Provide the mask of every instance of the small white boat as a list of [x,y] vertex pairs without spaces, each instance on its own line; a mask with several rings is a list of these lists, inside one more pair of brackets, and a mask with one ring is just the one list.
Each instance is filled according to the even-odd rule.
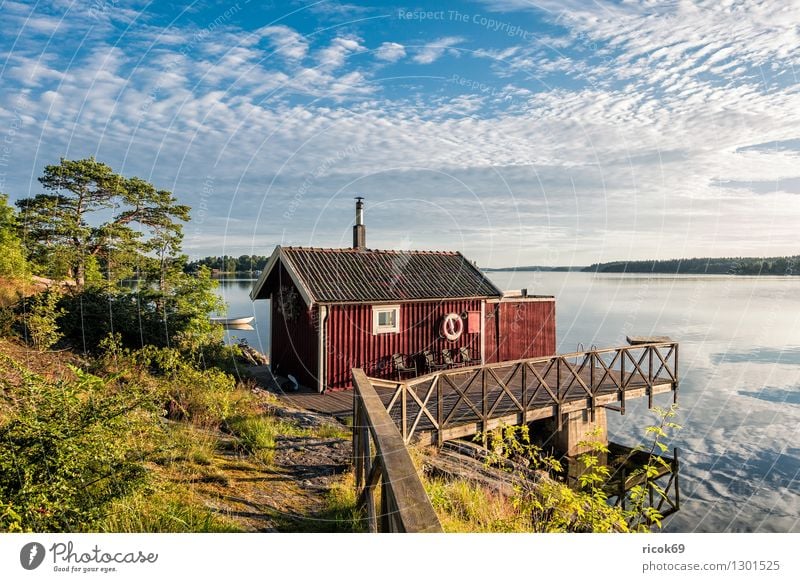
[[232,325],[242,325],[251,323],[255,318],[254,316],[247,316],[245,317],[236,317],[232,318],[220,317],[211,317],[210,320],[213,323],[229,326]]

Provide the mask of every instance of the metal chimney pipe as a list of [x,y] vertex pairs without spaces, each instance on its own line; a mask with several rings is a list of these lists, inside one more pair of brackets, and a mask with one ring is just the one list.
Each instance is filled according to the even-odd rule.
[[364,198],[360,196],[355,197],[356,203],[356,215],[355,224],[353,228],[353,248],[362,250],[366,248],[366,229],[363,218]]

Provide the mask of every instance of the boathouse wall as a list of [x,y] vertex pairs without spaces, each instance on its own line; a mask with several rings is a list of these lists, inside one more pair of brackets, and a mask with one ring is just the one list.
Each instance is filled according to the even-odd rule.
[[291,373],[303,386],[316,387],[318,383],[318,307],[314,306],[310,308],[305,304],[295,284],[281,263],[273,274],[277,280],[270,298],[270,360],[273,373],[285,376]]
[[492,363],[552,355],[556,354],[556,328],[555,299],[551,297],[520,297],[486,302],[484,319],[485,339],[485,363]]
[[[394,302],[400,306],[399,332],[373,334],[373,306],[378,304],[364,303],[331,305],[327,307],[325,364],[326,368],[326,388],[332,390],[352,388],[352,368],[361,367],[368,376],[380,378],[394,378],[392,354],[399,353],[410,357],[427,349],[437,356],[444,349],[452,350],[457,361],[460,347],[468,347],[474,358],[481,358],[481,334],[479,325],[468,328],[468,313],[481,314],[481,299],[455,299],[430,301]],[[449,313],[456,313],[463,316],[464,331],[456,341],[449,341],[440,334],[441,320]],[[417,357],[417,366],[420,374],[425,373],[423,361]]]

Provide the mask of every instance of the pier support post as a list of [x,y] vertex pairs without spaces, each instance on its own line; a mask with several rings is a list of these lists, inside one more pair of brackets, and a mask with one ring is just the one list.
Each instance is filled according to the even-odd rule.
[[[595,411],[594,421],[591,420],[591,413],[589,409],[563,414],[562,416],[561,429],[554,430],[554,447],[560,452],[572,457],[591,450],[590,447],[578,445],[583,441],[597,441],[607,445],[608,441],[606,409],[598,406]],[[595,430],[598,434],[592,434]]]

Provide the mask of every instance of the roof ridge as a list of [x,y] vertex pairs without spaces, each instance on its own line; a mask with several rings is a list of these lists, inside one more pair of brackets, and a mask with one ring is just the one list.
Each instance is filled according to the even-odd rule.
[[334,253],[373,253],[396,254],[449,255],[463,255],[460,251],[444,250],[412,249],[359,249],[348,247],[314,247],[292,246],[282,246],[283,250],[298,251],[329,252]]

